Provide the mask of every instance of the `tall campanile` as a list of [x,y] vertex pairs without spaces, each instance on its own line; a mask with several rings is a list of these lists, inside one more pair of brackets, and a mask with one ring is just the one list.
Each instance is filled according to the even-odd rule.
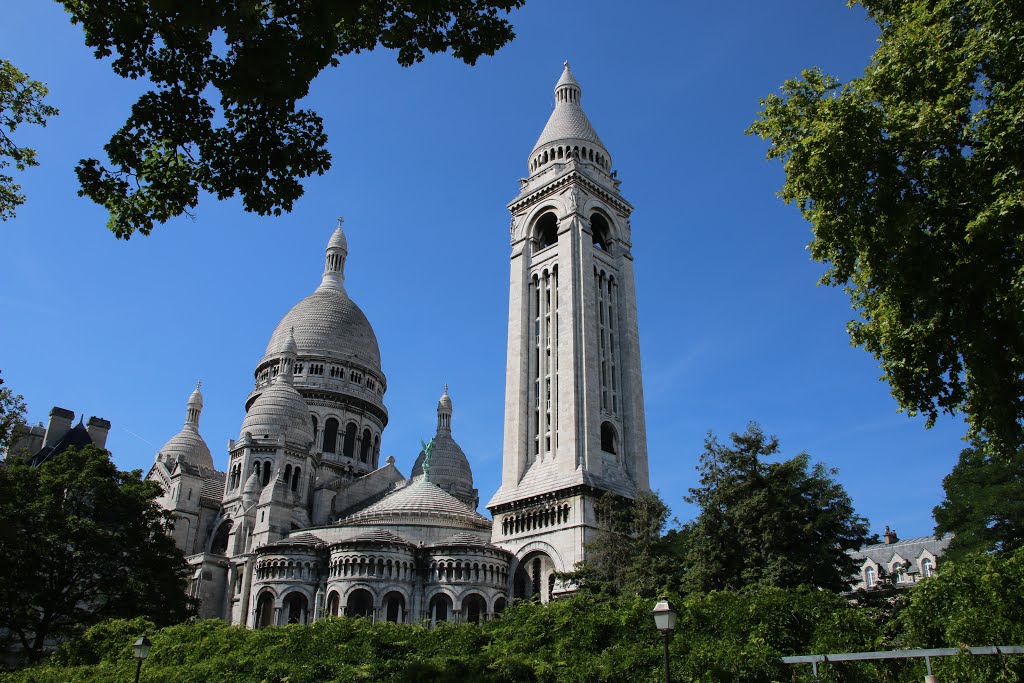
[[555,87],[555,107],[529,158],[529,176],[521,181],[520,193],[511,203],[511,265],[502,484],[488,505],[494,519],[492,542],[515,553],[517,560],[513,575],[513,592],[521,598],[539,594],[544,602],[565,588],[554,581],[554,572],[569,571],[584,558],[584,547],[596,529],[594,501],[606,491],[629,498],[649,489],[645,425],[630,225],[631,205],[621,196],[611,157],[581,107],[581,89],[567,63]]

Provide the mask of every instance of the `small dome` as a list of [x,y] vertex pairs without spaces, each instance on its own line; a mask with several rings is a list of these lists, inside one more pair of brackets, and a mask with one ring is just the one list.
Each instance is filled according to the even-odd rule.
[[279,378],[267,387],[249,408],[240,430],[241,434],[248,432],[254,439],[284,437],[286,442],[305,448],[314,441],[308,406],[297,389]]
[[263,360],[283,352],[289,333],[293,330],[298,356],[312,355],[354,360],[369,368],[380,372],[380,351],[374,331],[362,310],[348,296],[343,289],[320,288],[294,306],[278,324],[268,344]]
[[201,409],[203,406],[203,397],[200,390],[201,382],[199,382],[187,401],[187,405],[191,407],[196,407]]
[[191,464],[214,468],[211,452],[201,435],[187,424],[181,431],[166,442],[159,452],[166,461],[175,460],[183,461]]
[[450,413],[453,407],[451,399],[448,393],[448,386],[449,385],[445,384],[443,393],[440,399],[439,398],[438,409],[440,411],[446,411]]
[[[467,504],[473,504],[468,501],[475,501],[472,472],[467,456],[449,432],[440,431],[434,436],[428,479]],[[412,478],[423,474],[424,452],[420,451],[411,473]]]
[[329,240],[327,247],[328,250],[335,249],[340,249],[347,252],[347,239],[341,224],[343,220],[339,218],[339,224]]

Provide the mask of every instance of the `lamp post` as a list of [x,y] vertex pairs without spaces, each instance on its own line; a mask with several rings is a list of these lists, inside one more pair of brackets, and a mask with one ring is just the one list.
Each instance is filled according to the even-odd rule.
[[664,652],[664,679],[665,683],[671,683],[670,678],[669,639],[676,626],[677,614],[667,598],[664,598],[657,603],[652,611],[656,626],[661,633],[663,638]]
[[143,660],[147,658],[153,645],[144,633],[133,645],[134,656],[137,660],[137,667],[135,675],[135,683],[139,683],[139,679]]

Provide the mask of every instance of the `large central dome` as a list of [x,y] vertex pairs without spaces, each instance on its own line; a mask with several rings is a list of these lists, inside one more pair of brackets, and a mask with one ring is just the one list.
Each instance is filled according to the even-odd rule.
[[349,297],[343,289],[323,286],[299,302],[279,322],[266,348],[265,357],[279,354],[292,329],[299,356],[324,356],[345,360],[353,360],[370,369],[380,371],[381,365],[379,347],[374,331],[363,312]]

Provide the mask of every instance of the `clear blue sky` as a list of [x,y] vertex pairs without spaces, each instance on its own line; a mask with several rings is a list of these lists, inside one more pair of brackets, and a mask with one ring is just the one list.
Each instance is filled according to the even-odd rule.
[[804,450],[831,466],[875,531],[890,523],[904,538],[932,532],[931,510],[941,499],[941,482],[962,447],[963,422],[946,417],[933,429],[898,412],[873,358],[849,345],[844,326],[853,314],[843,292],[815,286],[822,269],[807,256],[809,225],[774,196],[783,181],[781,165],[764,161],[765,143],[744,134],[763,97],[802,69],[816,65],[845,79],[860,74],[874,48],[875,30],[862,11],[837,0],[689,3],[531,2],[512,16],[518,39],[472,69],[443,54],[404,70],[386,50],[352,56],[316,80],[307,104],[324,116],[335,166],[325,175],[305,182],[306,194],[291,215],[269,219],[243,213],[240,202],[203,199],[194,217],[158,227],[152,236],[118,242],[105,228],[106,213],[77,194],[73,168],[79,158],[94,156],[125,117],[142,86],[114,77],[108,63],[95,60],[55,2],[11,3],[0,26],[0,54],[48,85],[61,114],[44,130],[20,129],[18,142],[38,148],[41,166],[19,176],[29,200],[14,220],[0,225],[0,367],[9,386],[26,397],[31,422],[44,421],[53,404],[113,421],[108,445],[121,468],[148,468],[158,448],[181,428],[188,394],[201,377],[206,401],[200,429],[223,469],[228,438],[237,438],[254,369],[280,316],[319,284],[324,246],[340,214],[345,216],[349,243],[347,289],[368,316],[380,341],[390,417],[381,448],[408,475],[420,441],[434,433],[436,402],[446,381],[454,402],[454,435],[468,454],[484,502],[500,480],[508,283],[508,203],[526,172],[528,156],[553,106],[552,89],[567,58],[583,88],[583,106],[607,146],[631,204],[652,483],[683,521],[694,514],[681,498],[696,481],[695,465],[708,429],[723,437],[755,420],[780,438],[785,456]]

